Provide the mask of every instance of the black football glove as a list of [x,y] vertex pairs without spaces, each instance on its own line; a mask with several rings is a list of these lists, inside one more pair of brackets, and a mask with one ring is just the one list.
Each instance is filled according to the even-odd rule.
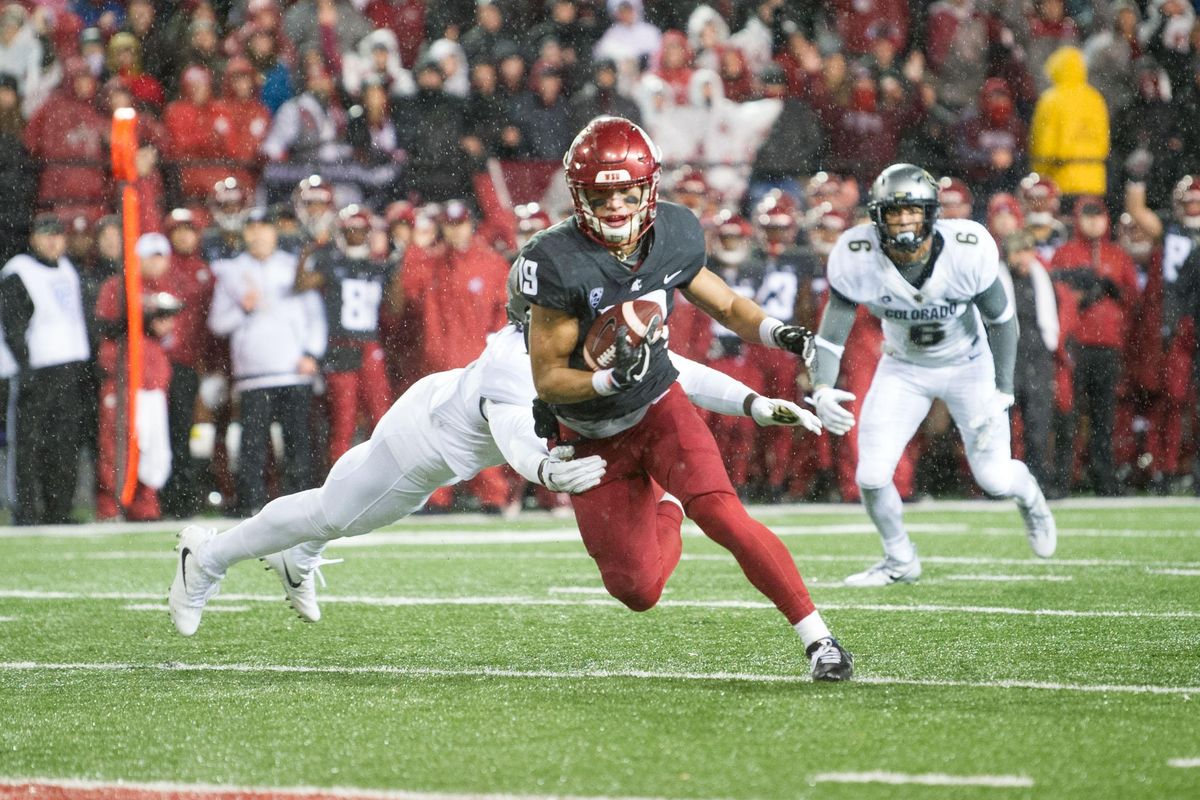
[[635,385],[645,378],[648,372],[651,358],[651,341],[657,338],[656,333],[661,322],[657,320],[652,321],[641,344],[633,347],[628,338],[628,328],[622,324],[616,332],[616,352],[612,369],[612,387],[618,391],[623,391]]
[[815,338],[813,332],[805,327],[796,325],[784,325],[775,329],[773,336],[778,347],[793,353],[801,357],[807,368],[811,368],[812,362],[815,355]]

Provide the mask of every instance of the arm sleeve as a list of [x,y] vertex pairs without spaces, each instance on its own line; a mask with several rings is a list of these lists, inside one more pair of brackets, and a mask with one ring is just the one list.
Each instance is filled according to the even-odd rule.
[[981,312],[987,327],[988,340],[992,351],[995,368],[996,389],[1007,394],[1013,394],[1013,377],[1015,366],[1019,330],[1016,315],[1001,282],[997,280],[982,293],[974,298],[975,303]]
[[840,369],[840,363],[846,342],[856,319],[857,313],[855,304],[840,294],[831,291],[816,336],[816,351],[812,372],[814,386],[835,386]]
[[758,395],[751,388],[724,373],[671,352],[667,352],[669,357],[679,374],[678,381],[687,394],[690,401],[699,407],[727,416],[745,416],[746,398]]
[[534,420],[531,407],[485,400],[485,411],[492,436],[502,454],[510,465],[528,481],[541,485],[538,475],[539,468],[549,454],[542,439],[538,438],[534,430]]
[[18,275],[11,274],[0,280],[0,323],[2,323],[5,341],[21,369],[27,369],[29,365],[29,355],[26,337],[27,330],[34,311],[33,303],[22,280]]

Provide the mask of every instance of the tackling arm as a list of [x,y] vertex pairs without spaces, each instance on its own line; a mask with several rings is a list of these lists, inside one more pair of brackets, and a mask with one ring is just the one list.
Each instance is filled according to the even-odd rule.
[[1003,288],[1002,282],[998,279],[983,292],[975,297],[974,301],[983,316],[987,330],[988,340],[992,351],[996,377],[996,390],[1010,396],[1014,393],[1014,374],[1019,330],[1015,310]]
[[484,411],[493,438],[506,461],[526,479],[557,492],[579,493],[599,485],[607,464],[598,454],[575,460],[572,447],[558,447],[552,452],[547,450],[544,441],[537,436],[534,429],[534,419],[528,406],[485,400]]
[[688,395],[690,401],[699,407],[722,415],[752,417],[759,426],[781,425],[794,426],[800,425],[817,434],[821,427],[818,418],[789,401],[762,397],[748,386],[721,372],[674,353],[667,354],[679,373],[678,381]]

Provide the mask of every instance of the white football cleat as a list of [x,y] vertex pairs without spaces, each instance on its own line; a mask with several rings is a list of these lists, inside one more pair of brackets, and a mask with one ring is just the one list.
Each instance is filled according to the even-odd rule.
[[268,555],[260,559],[266,564],[269,571],[275,572],[283,587],[288,604],[305,622],[316,622],[320,620],[321,614],[316,595],[315,582],[319,578],[324,588],[325,582],[319,568],[324,564],[340,563],[342,560],[327,560],[317,557],[312,567],[300,567],[292,549]]
[[920,562],[914,551],[914,555],[911,560],[904,562],[899,561],[889,556],[864,571],[850,575],[844,579],[844,585],[852,587],[860,588],[871,587],[882,587],[897,583],[909,583],[918,581],[922,571]]
[[169,591],[168,604],[170,617],[179,633],[185,636],[192,636],[199,626],[203,609],[207,602],[219,592],[221,577],[212,576],[201,567],[197,556],[198,550],[216,535],[216,530],[193,525],[185,528],[179,535],[179,543],[175,548],[179,554],[176,563],[176,574]]
[[1018,507],[1023,518],[1026,529],[1029,544],[1034,553],[1041,558],[1049,558],[1053,556],[1056,550],[1057,534],[1056,522],[1043,493],[1039,490],[1037,498],[1033,504],[1026,506],[1018,502]]

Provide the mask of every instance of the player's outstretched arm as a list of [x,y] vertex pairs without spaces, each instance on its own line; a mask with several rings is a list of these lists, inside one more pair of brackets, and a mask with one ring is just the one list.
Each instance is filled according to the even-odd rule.
[[486,400],[484,409],[492,436],[506,461],[526,479],[544,486],[552,491],[574,493],[583,492],[599,484],[605,472],[606,462],[598,455],[575,460],[570,448],[558,447],[548,452],[544,442],[535,433],[533,416],[529,407]]
[[674,353],[669,353],[670,360],[679,373],[678,381],[688,395],[690,401],[699,407],[728,416],[749,416],[760,426],[802,426],[814,433],[820,433],[822,426],[817,416],[801,408],[791,401],[763,397],[743,383],[719,371]]
[[788,325],[777,319],[768,316],[755,302],[736,293],[718,276],[704,267],[684,290],[685,296],[707,314],[746,341],[787,350],[801,356],[807,366],[811,366],[813,354],[811,332],[802,326]]
[[995,368],[995,388],[983,412],[968,422],[969,427],[975,430],[974,450],[979,451],[987,450],[995,431],[1008,424],[1007,412],[1014,402],[1014,374],[1019,330],[1015,310],[998,278],[983,292],[975,297],[974,302],[980,311],[985,323]]
[[807,400],[812,405],[825,428],[835,435],[843,435],[854,426],[854,414],[842,407],[841,403],[856,399],[852,393],[835,388],[844,347],[856,318],[856,308],[854,304],[835,293],[831,293],[814,340],[815,352],[810,372],[814,388],[813,396]]

